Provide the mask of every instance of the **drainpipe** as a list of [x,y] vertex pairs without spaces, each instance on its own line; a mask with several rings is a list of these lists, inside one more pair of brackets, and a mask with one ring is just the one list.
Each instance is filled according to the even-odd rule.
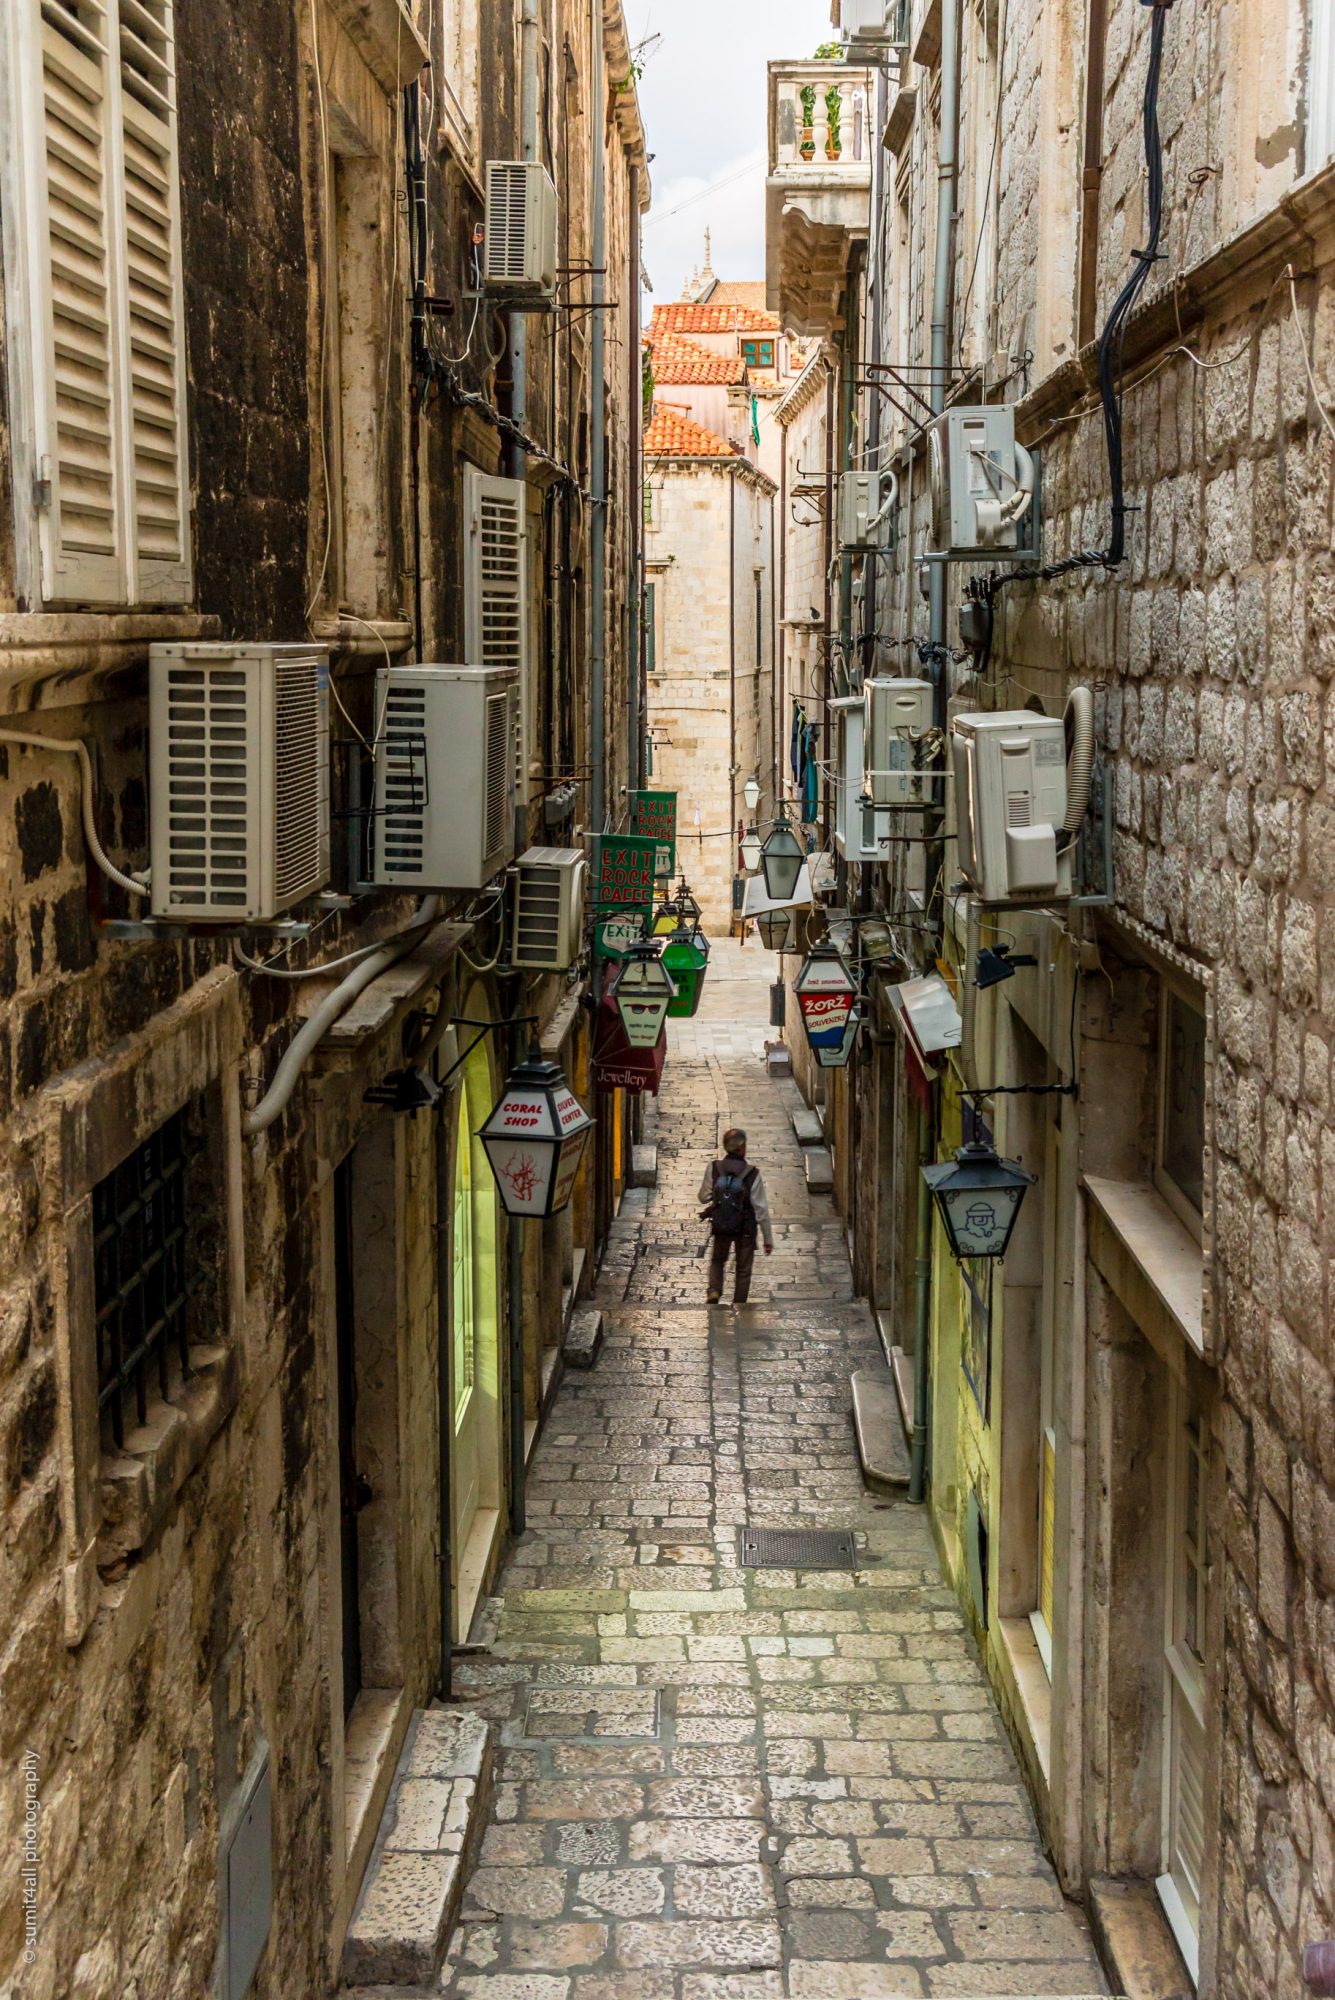
[[1103,130],[1103,105],[1107,17],[1107,0],[1089,0],[1086,48],[1086,88],[1082,198],[1077,297],[1077,347],[1083,347],[1094,340],[1096,329],[1098,229],[1102,168]]
[[[453,1287],[450,1233],[447,1219],[452,1211],[449,1166],[449,1111],[453,1104],[453,1093],[442,1090],[435,1112],[436,1254],[439,1436],[438,1443],[439,1516],[440,1659],[437,1692],[440,1700],[452,1699],[453,1615],[452,1474],[453,1400],[451,1377],[451,1342],[450,1305]],[[440,1005],[446,1011],[442,993]]]
[[630,624],[627,665],[629,688],[628,738],[628,784],[632,790],[640,786],[642,726],[641,711],[641,671],[643,484],[641,435],[643,396],[640,307],[640,221],[641,169],[631,165],[628,189],[629,262],[628,357],[628,453],[633,500],[630,510]]
[[[821,752],[826,755],[830,736],[829,705],[833,692],[833,607],[832,576],[836,501],[834,472],[836,376],[832,367],[827,370],[825,441],[826,471],[825,486],[826,514],[823,540],[824,576],[823,612],[824,653],[821,690],[822,713],[821,726]],[[823,803],[822,834],[823,846],[828,850],[832,845],[830,789],[827,784]]]
[[777,602],[775,606],[772,651],[772,808],[776,809],[782,792],[786,734],[786,713],[784,704],[788,635],[785,623],[787,611],[788,432],[781,425],[780,489],[776,524],[771,499],[771,589],[774,590],[774,540],[777,526]]
[[[538,0],[521,0],[520,129],[520,151],[522,160],[530,161],[538,158],[538,73],[539,33]],[[511,362],[511,417],[520,430],[526,429],[528,416],[527,315],[519,311],[509,314],[509,343]],[[525,454],[517,442],[511,441],[506,449],[510,477],[525,477]]]
[[[937,215],[931,332],[929,401],[934,414],[944,411],[948,387],[956,215],[959,102],[959,0],[946,0],[942,14],[942,33]],[[915,1279],[915,1419],[909,1499],[920,1502],[925,1498],[927,1467],[928,1366],[930,1347],[932,1206],[924,1184],[918,1179],[918,1249]],[[946,637],[946,571],[943,563],[930,564],[930,638],[933,646],[934,720],[938,729],[945,730],[949,687],[942,652]],[[920,1165],[930,1164],[933,1145],[931,1122],[925,1115],[920,1122]],[[938,806],[931,852],[943,863],[942,808]],[[945,884],[935,899],[940,904]]]
[[[524,1361],[524,1223],[516,1217],[508,1220],[508,1278],[507,1282],[510,1464],[510,1526],[513,1536],[523,1535],[526,1525],[525,1390]],[[523,1059],[526,1049],[527,1028],[519,1027],[508,1037],[510,1065],[512,1069]],[[511,1012],[518,1012],[522,1004],[522,979],[514,984]]]
[[[729,472],[727,482],[729,514],[729,780],[728,821],[732,843],[736,842],[737,811],[736,710],[736,626],[737,612],[736,589],[736,520],[738,493],[737,475]],[[729,931],[731,935],[733,925],[730,904]]]
[[604,831],[606,814],[605,727],[607,503],[605,437],[605,284],[606,238],[604,149],[606,102],[601,25],[601,0],[590,0],[590,125],[592,237],[592,272],[590,360],[591,510],[589,562],[591,602],[590,665],[590,828],[598,836]]
[[[916,1188],[918,1206],[915,1275],[915,1336],[914,1425],[911,1456],[910,1501],[921,1505],[926,1495],[927,1441],[930,1332],[932,1235],[932,1201],[919,1171]],[[919,1169],[931,1163],[933,1150],[932,1122],[929,1113],[918,1109]]]
[[[861,246],[854,246],[850,260],[847,289],[845,294],[840,461],[841,476],[852,469],[858,354],[859,349],[858,292],[862,274]],[[853,651],[852,617],[853,555],[840,551],[840,626],[841,658],[839,693],[845,695],[854,691],[852,673]]]
[[[952,314],[957,187],[957,148],[959,113],[959,0],[947,0],[942,12],[940,111],[935,263],[930,341],[930,403],[933,413],[944,411],[949,380],[950,331]],[[942,563],[931,564],[930,637],[935,649],[944,645],[946,635],[946,569]],[[938,650],[932,662],[936,676],[936,724],[944,730],[948,682]]]

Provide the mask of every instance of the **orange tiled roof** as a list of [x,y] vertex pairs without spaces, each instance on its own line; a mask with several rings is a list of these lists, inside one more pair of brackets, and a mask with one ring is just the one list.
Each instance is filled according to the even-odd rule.
[[681,457],[732,458],[738,456],[733,447],[715,433],[672,407],[655,404],[652,419],[645,436],[643,448],[646,458],[677,456]]
[[741,304],[696,304],[678,301],[655,306],[649,331],[655,336],[663,332],[690,333],[749,333],[776,334],[781,330],[777,315]]
[[766,313],[766,297],[767,289],[765,280],[749,281],[717,281],[706,302],[711,306],[743,307],[754,313]]
[[675,333],[651,333],[650,342],[655,380],[666,385],[710,384],[741,384],[746,378],[746,365],[740,356],[719,355]]

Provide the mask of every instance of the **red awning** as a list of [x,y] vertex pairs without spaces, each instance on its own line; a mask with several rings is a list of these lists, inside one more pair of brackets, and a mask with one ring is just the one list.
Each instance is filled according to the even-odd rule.
[[651,1049],[632,1048],[628,1043],[615,1001],[610,995],[601,1002],[596,1015],[592,1055],[594,1084],[598,1089],[606,1091],[621,1089],[633,1094],[658,1093],[666,1058],[666,1031],[661,1032],[657,1044]]

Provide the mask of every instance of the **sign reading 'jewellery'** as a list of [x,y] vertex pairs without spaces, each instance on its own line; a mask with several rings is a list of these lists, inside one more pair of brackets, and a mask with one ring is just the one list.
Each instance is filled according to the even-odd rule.
[[635,834],[653,839],[656,843],[655,872],[657,877],[670,876],[676,870],[677,796],[675,792],[641,790],[630,793],[631,828]]
[[658,843],[651,837],[618,834],[601,836],[597,841],[593,887],[591,900],[599,914],[637,910],[647,911],[652,908]]

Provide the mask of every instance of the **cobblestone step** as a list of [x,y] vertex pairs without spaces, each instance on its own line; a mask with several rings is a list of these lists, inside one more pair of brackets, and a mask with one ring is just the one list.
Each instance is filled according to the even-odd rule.
[[910,1455],[892,1375],[887,1369],[860,1370],[851,1377],[854,1426],[863,1479],[872,1491],[889,1492],[905,1489],[910,1479]]
[[601,1307],[588,1307],[576,1310],[571,1317],[564,1341],[563,1356],[566,1367],[588,1369],[594,1366],[602,1347],[604,1335],[604,1316]]
[[492,1803],[493,1754],[491,1726],[479,1716],[462,1710],[431,1709],[414,1713],[394,1779],[384,1817],[344,1946],[342,1968],[345,1990],[367,2000],[367,1988],[409,1993],[433,1990]]

